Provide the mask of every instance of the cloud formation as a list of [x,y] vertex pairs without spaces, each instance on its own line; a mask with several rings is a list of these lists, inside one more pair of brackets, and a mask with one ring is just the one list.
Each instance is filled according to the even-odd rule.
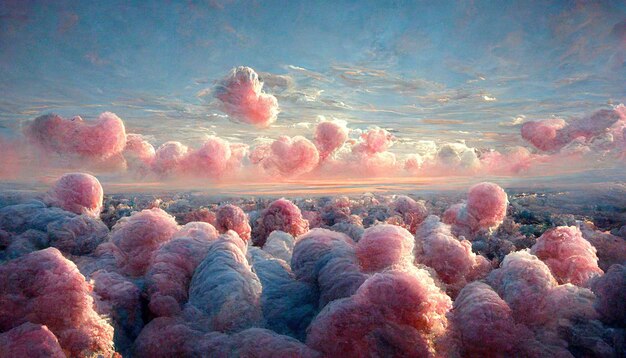
[[68,119],[53,114],[41,116],[26,125],[24,132],[29,141],[43,150],[65,155],[73,155],[83,158],[87,158],[95,160],[105,160],[121,153],[126,145],[126,134],[123,121],[116,115],[110,112],[104,112],[94,121],[85,121],[79,116]]
[[214,95],[221,103],[222,110],[226,113],[234,120],[240,122],[257,126],[262,128],[267,127],[276,121],[279,110],[277,98],[272,95],[262,92],[263,84],[254,70],[249,67],[240,66],[232,69],[230,73],[218,84],[214,90]]

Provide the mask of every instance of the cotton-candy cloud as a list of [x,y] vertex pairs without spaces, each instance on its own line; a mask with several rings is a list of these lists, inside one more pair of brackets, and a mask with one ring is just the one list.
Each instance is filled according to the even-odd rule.
[[345,125],[339,121],[323,121],[316,126],[315,133],[315,144],[319,152],[320,160],[323,160],[332,154],[344,144],[348,138],[348,130]]
[[412,234],[405,229],[394,225],[376,225],[365,230],[357,245],[356,253],[359,260],[360,265],[365,272],[377,272],[389,267],[407,262],[412,262],[413,258],[414,239]]
[[396,158],[395,154],[387,151],[394,144],[395,137],[384,129],[378,128],[372,128],[361,135],[360,141],[352,147],[351,155],[347,159],[347,163],[350,171],[355,171],[367,175],[386,175],[395,172]]
[[262,317],[260,297],[262,290],[261,282],[250,266],[246,257],[246,245],[232,230],[210,243],[206,256],[196,269],[189,286],[189,304],[206,316],[206,327],[213,331],[226,332],[236,332],[259,325]]
[[142,135],[138,134],[127,134],[126,139],[126,145],[123,152],[123,155],[127,163],[128,168],[132,170],[136,170],[143,175],[147,174],[151,168],[155,160],[155,155],[156,155],[154,146],[144,139]]
[[319,314],[311,324],[306,344],[328,356],[362,356],[394,354],[400,356],[427,356],[434,355],[434,340],[443,334],[447,325],[446,313],[451,309],[451,299],[437,287],[427,272],[423,270],[409,267],[405,269],[396,269],[377,274],[367,279],[352,297],[332,302]]
[[247,146],[239,144],[232,144],[225,140],[215,136],[211,136],[204,141],[198,149],[191,149],[179,142],[173,141],[167,142],[163,144],[156,150],[155,157],[152,168],[157,175],[162,178],[172,178],[176,177],[191,178],[200,178],[219,179],[238,170],[247,151]]
[[230,168],[234,164],[238,164],[231,162],[232,153],[230,144],[226,141],[218,137],[209,137],[198,149],[189,151],[184,160],[185,171],[195,176],[218,178],[224,174],[225,170]]
[[267,208],[263,210],[254,227],[253,232],[253,243],[257,246],[263,247],[269,235],[276,230],[282,231],[290,234],[294,236],[298,236],[306,233],[309,229],[309,224],[307,220],[303,218],[301,210],[292,202],[286,199],[282,198],[271,203]]
[[240,208],[230,204],[219,207],[216,213],[216,227],[220,233],[225,233],[229,230],[232,230],[236,232],[243,241],[249,241],[251,237],[251,229],[247,214]]
[[303,340],[306,336],[306,329],[310,322],[317,312],[318,305],[316,288],[313,284],[297,280],[292,272],[288,262],[271,256],[265,249],[269,241],[262,250],[257,247],[249,247],[248,254],[248,259],[262,284],[261,305],[264,319],[267,323],[266,327],[270,328],[275,332],[291,336]]
[[488,173],[504,175],[516,175],[527,171],[535,164],[545,160],[545,156],[531,153],[527,148],[519,146],[508,148],[503,152],[495,151],[495,150],[480,154],[480,164],[483,170]]
[[214,90],[214,95],[221,103],[222,109],[234,120],[240,122],[254,125],[260,127],[266,127],[275,122],[279,111],[277,98],[272,95],[262,92],[263,84],[259,79],[257,74],[252,68],[240,66],[232,69],[228,76],[225,77]]
[[318,165],[320,156],[318,151],[314,144],[307,139],[301,136],[296,136],[292,138],[285,136],[281,136],[269,145],[262,145],[255,148],[251,154],[251,158],[252,162],[262,167],[268,174],[278,177],[282,176],[289,177],[293,177],[308,173],[314,169]]
[[173,141],[169,141],[158,147],[155,153],[155,159],[153,167],[155,172],[161,175],[168,175],[174,173],[179,172],[184,165],[184,161],[189,150],[188,147],[179,142]]
[[90,294],[90,287],[78,270],[75,264],[67,259],[56,248],[49,248],[26,255],[0,266],[0,302],[4,302],[0,308],[0,329],[4,332],[28,322],[44,325],[56,336],[61,347],[70,355],[75,357],[96,355],[111,356],[113,352],[113,328],[93,310],[93,300]]
[[503,356],[520,352],[521,344],[524,340],[528,340],[531,335],[530,331],[523,325],[516,323],[513,318],[511,309],[505,301],[487,284],[480,282],[474,282],[465,286],[454,302],[454,306],[451,312],[453,329],[457,339],[461,356]]
[[497,228],[502,222],[506,214],[508,203],[508,196],[501,187],[494,183],[484,182],[472,186],[469,190],[467,202],[451,206],[443,215],[444,222],[452,225],[453,232],[460,235],[464,235],[471,238],[481,230],[491,230]]
[[593,281],[591,286],[597,297],[595,304],[596,309],[600,314],[603,320],[609,323],[614,323],[621,324],[622,326],[626,325],[626,266],[615,264],[610,267],[606,274],[601,277],[597,278]]
[[181,312],[182,306],[188,299],[189,284],[195,270],[206,255],[210,243],[218,239],[218,233],[211,224],[199,222],[192,222],[185,225],[176,233],[172,239],[158,248],[150,262],[146,275],[146,286],[149,299],[149,307],[152,313],[157,316],[172,316]]
[[68,119],[52,114],[41,116],[26,125],[24,132],[28,140],[42,150],[57,153],[63,155],[70,155],[93,160],[104,160],[120,154],[126,145],[126,134],[123,121],[116,115],[110,112],[104,112],[95,121],[85,121],[79,116]]
[[570,283],[580,286],[586,285],[590,279],[596,276],[602,275],[603,271],[598,266],[598,258],[596,255],[596,250],[588,241],[584,239],[580,230],[576,227],[572,226],[571,227],[562,226],[547,231],[537,239],[536,243],[531,249],[531,253],[538,257],[547,264],[556,280],[561,284]]
[[20,356],[31,357],[41,357],[64,358],[66,357],[55,335],[44,325],[27,322],[0,334],[0,351],[8,357],[16,357]]
[[439,277],[447,286],[447,292],[453,297],[469,282],[482,278],[491,270],[490,262],[484,257],[472,252],[471,243],[467,240],[459,240],[452,235],[450,226],[440,222],[438,216],[430,215],[418,228],[415,237],[415,263],[425,265],[434,269]]
[[109,272],[105,270],[99,270],[90,275],[91,282],[93,285],[93,293],[97,312],[110,318],[115,331],[114,338],[115,350],[119,352],[128,354],[133,342],[139,334],[144,325],[142,317],[141,289],[130,280],[116,272]]
[[550,271],[549,267],[535,256],[525,251],[519,251],[507,255],[502,263],[500,268],[491,272],[488,277],[487,281],[507,303],[512,309],[513,315],[518,322],[533,324],[544,322],[553,317],[545,317],[545,311],[535,309],[545,304],[545,301],[550,291],[558,285]]
[[105,224],[97,218],[90,215],[79,215],[54,207],[48,207],[41,201],[32,201],[28,203],[7,206],[0,209],[0,227],[11,234],[5,250],[0,257],[5,259],[14,258],[51,246],[56,248],[67,254],[84,255],[93,252],[97,246],[107,239],[109,231]]
[[[617,127],[622,127],[626,121],[623,105],[611,110],[599,110],[588,116],[577,118],[567,122],[562,119],[550,119],[539,121],[530,121],[523,124],[521,128],[521,134],[523,138],[537,148],[543,151],[557,151],[574,141],[578,140],[584,143],[589,143],[595,138],[607,133],[618,133]],[[613,137],[609,139],[613,142]]]
[[391,208],[397,215],[397,217],[402,220],[398,224],[413,233],[414,233],[418,227],[428,215],[428,211],[423,202],[415,200],[405,195],[398,195],[391,204]]
[[293,236],[285,232],[278,230],[274,230],[268,237],[264,246],[263,245],[263,250],[275,258],[284,260],[285,262],[290,263],[291,261],[295,240]]
[[97,178],[91,175],[84,173],[70,173],[64,175],[56,181],[45,197],[45,202],[49,205],[59,207],[65,210],[78,214],[86,214],[91,216],[98,217],[102,208],[103,196],[103,190],[101,185]]
[[367,277],[367,275],[361,272],[356,254],[356,244],[345,234],[325,229],[316,228],[298,237],[292,254],[291,266],[297,279],[312,284],[317,288],[319,296],[319,308],[324,308],[330,301],[352,296]]
[[145,274],[153,257],[160,245],[170,240],[179,228],[174,218],[161,209],[148,209],[135,213],[129,217],[119,220],[113,228],[111,235],[111,241],[116,246],[119,251],[118,266],[126,273],[132,276],[141,276]]

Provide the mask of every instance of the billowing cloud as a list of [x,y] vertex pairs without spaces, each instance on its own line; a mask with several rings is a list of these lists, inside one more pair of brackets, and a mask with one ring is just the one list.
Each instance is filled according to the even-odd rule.
[[84,121],[79,115],[67,120],[55,114],[41,116],[28,123],[24,131],[28,140],[35,145],[45,151],[49,151],[64,155],[70,155],[97,160],[104,160],[119,154],[123,151],[126,144],[126,134],[123,121],[116,115],[110,112],[104,112],[93,122]]
[[262,92],[263,85],[257,74],[252,68],[240,66],[231,70],[228,76],[225,77],[214,90],[214,95],[221,103],[221,108],[225,112],[234,120],[240,122],[254,125],[260,127],[266,127],[275,122],[279,111],[277,98],[272,95]]
[[[599,110],[588,116],[577,118],[569,122],[567,122],[562,119],[550,119],[539,121],[530,121],[523,124],[521,128],[521,134],[523,138],[537,148],[543,151],[558,151],[566,146],[576,140],[585,143],[589,143],[594,139],[599,137],[606,133],[615,133],[619,135],[617,130],[611,130],[617,127],[623,128],[626,122],[626,112],[623,105],[617,107],[613,110]],[[614,140],[611,137],[609,141]]]
[[344,144],[348,138],[348,131],[345,122],[334,120],[336,121],[323,121],[317,124],[315,131],[315,144],[318,149],[321,161],[332,154]]
[[251,155],[253,163],[260,164],[265,171],[273,176],[281,176],[292,177],[304,174],[313,170],[319,164],[319,152],[313,143],[307,139],[301,136],[296,136],[292,138],[286,136],[282,136],[268,145],[263,145],[256,147]]

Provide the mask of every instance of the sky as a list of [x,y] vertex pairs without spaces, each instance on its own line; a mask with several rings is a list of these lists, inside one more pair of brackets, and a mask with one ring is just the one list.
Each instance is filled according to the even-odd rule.
[[[394,135],[393,152],[399,163],[414,152],[426,157],[423,147],[462,141],[478,153],[516,146],[533,147],[519,135],[522,123],[558,117],[569,121],[626,102],[626,4],[622,1],[269,1],[42,1],[0,0],[0,136],[20,140],[26,125],[40,115],[55,113],[67,118],[78,115],[89,121],[103,112],[112,111],[123,120],[127,133],[141,133],[155,148],[172,139],[195,148],[212,134],[233,143],[264,144],[282,135],[301,135],[312,140],[316,124],[323,118],[345,120],[353,140],[375,125]],[[215,87],[237,66],[249,66],[257,72],[266,92],[276,97],[280,110],[275,122],[265,129],[234,121],[215,96]],[[624,166],[619,161],[607,166]]]

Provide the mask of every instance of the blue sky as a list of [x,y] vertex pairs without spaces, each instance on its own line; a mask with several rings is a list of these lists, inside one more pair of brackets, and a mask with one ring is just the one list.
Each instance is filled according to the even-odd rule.
[[[189,1],[134,2],[120,1],[2,1],[0,7],[0,124],[3,133],[18,133],[22,121],[51,111],[66,116],[79,114],[89,119],[106,110],[114,111],[127,122],[128,130],[148,134],[156,145],[170,139],[192,142],[213,133],[246,143],[260,135],[299,134],[311,136],[307,126],[322,115],[346,119],[352,129],[376,125],[387,128],[409,143],[422,138],[440,141],[464,139],[476,146],[501,147],[520,140],[515,118],[538,119],[557,115],[567,118],[626,101],[626,3],[619,1],[588,2],[478,1],[474,2],[420,1]],[[205,93],[234,66],[249,65],[267,82],[265,90],[278,96],[281,112],[275,126],[263,132],[229,122]]]

